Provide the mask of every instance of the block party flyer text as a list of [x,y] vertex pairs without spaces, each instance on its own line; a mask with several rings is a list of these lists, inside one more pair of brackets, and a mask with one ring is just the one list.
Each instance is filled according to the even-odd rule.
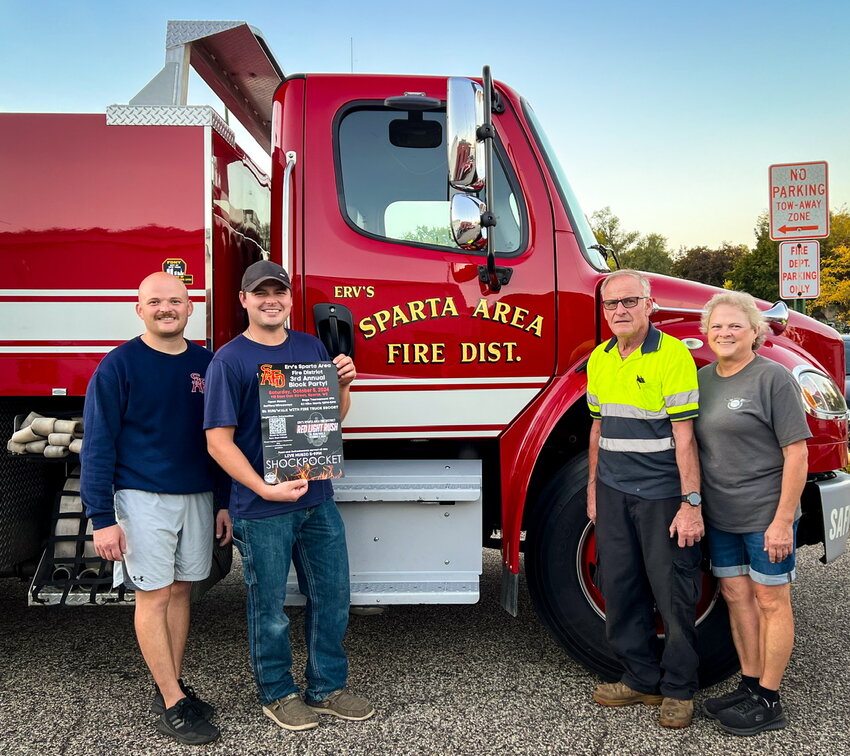
[[264,463],[263,474],[265,481],[270,484],[301,478],[311,480],[343,477],[344,471],[340,417],[339,386],[336,366],[331,362],[263,364],[258,366],[259,394]]

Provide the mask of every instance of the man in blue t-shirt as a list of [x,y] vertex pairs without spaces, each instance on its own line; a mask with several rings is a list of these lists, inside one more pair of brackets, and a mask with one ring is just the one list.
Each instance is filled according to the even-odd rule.
[[[297,480],[268,485],[262,477],[263,455],[257,370],[260,364],[318,362],[331,360],[323,344],[314,336],[284,327],[293,305],[289,275],[279,264],[263,260],[246,268],[238,298],[248,314],[248,328],[215,353],[207,374],[204,423],[210,454],[233,479],[229,509],[217,513],[217,528],[226,531],[232,526],[233,537],[242,556],[247,595],[248,626],[252,665],[265,715],[287,730],[305,730],[318,726],[318,714],[329,714],[349,720],[366,720],[374,714],[372,704],[345,689],[349,665],[342,643],[347,626],[350,597],[348,557],[343,523],[333,498],[333,488],[329,480]],[[290,561],[294,562],[301,592],[307,597],[305,620],[308,658],[305,674],[307,686],[303,700],[292,676],[288,618],[283,609]],[[345,417],[350,404],[350,385],[357,375],[352,358],[341,354],[332,359],[339,373],[341,419]]]
[[193,308],[185,286],[174,276],[158,271],[140,283],[136,312],[145,324],[145,333],[106,354],[88,385],[84,410],[85,432],[81,456],[81,497],[93,526],[93,544],[100,558],[121,562],[125,585],[135,590],[135,627],[139,645],[156,686],[151,712],[160,714],[156,729],[186,744],[210,743],[220,732],[208,720],[215,710],[182,681],[181,668],[189,625],[191,584],[206,578],[211,568],[213,531],[213,494],[215,467],[206,450],[203,426],[204,377],[212,354],[182,336]]

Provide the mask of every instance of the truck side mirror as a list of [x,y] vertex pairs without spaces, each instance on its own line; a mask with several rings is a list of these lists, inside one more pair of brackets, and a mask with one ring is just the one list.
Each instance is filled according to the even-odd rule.
[[485,151],[483,145],[478,145],[477,128],[484,123],[484,95],[482,86],[461,76],[448,78],[446,126],[446,140],[448,155],[449,184],[453,189],[468,193],[477,193],[484,189],[486,184]]
[[482,215],[487,206],[480,200],[467,194],[456,194],[451,198],[450,207],[450,223],[452,234],[458,246],[463,249],[473,251],[484,249],[487,245],[487,228],[482,225]]
[[780,300],[775,303],[769,310],[763,312],[763,316],[768,323],[773,333],[780,334],[785,331],[789,317],[789,309],[785,303]]

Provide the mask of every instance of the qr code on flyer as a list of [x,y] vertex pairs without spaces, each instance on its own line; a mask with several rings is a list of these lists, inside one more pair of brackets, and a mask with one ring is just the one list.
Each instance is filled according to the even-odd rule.
[[285,417],[276,416],[268,417],[269,427],[269,433],[271,437],[280,438],[287,438],[286,420]]

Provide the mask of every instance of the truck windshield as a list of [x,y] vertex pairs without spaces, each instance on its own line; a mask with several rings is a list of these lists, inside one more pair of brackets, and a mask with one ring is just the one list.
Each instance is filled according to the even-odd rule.
[[583,212],[552,147],[537,117],[529,103],[523,97],[522,104],[524,113],[532,129],[533,134],[544,157],[554,182],[557,186],[561,199],[568,214],[575,234],[579,242],[580,247],[587,260],[595,267],[600,270],[608,270],[609,267],[604,256],[599,250],[591,248],[597,241],[589,223]]

